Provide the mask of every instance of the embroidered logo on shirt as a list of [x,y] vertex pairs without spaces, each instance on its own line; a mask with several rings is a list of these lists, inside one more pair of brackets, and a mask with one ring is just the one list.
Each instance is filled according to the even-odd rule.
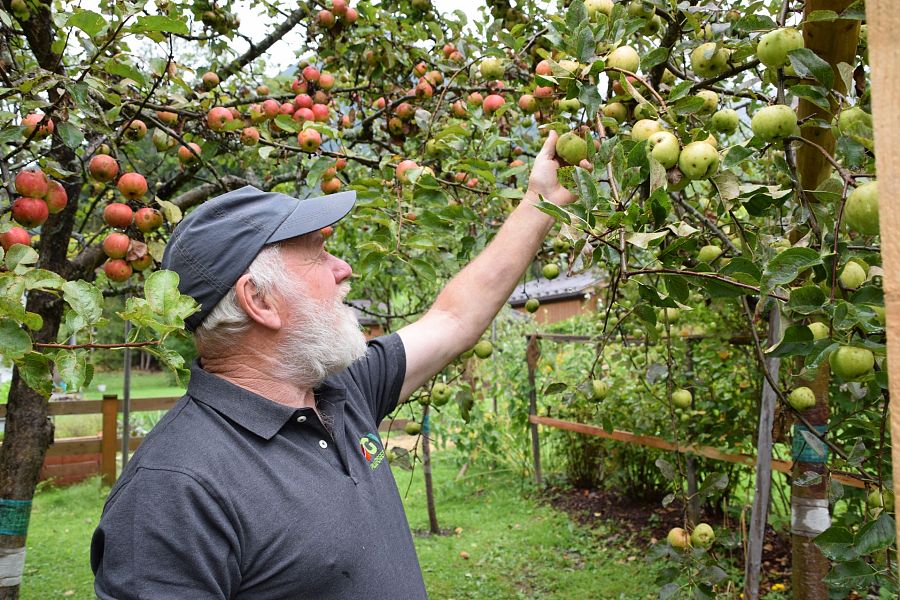
[[380,465],[384,458],[385,454],[379,437],[376,434],[368,433],[363,437],[359,441],[361,451],[366,461],[369,465],[370,469],[374,470]]

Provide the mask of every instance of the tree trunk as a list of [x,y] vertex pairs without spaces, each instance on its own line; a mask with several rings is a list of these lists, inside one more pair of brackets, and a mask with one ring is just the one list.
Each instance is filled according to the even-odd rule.
[[[803,486],[792,483],[791,513],[793,589],[795,600],[827,598],[827,587],[823,580],[829,569],[829,562],[812,542],[813,538],[831,525],[827,495],[828,485],[826,463],[827,457],[822,457],[811,451],[801,433],[801,426],[796,424],[794,435],[794,480],[808,472],[819,473],[823,476],[818,484]],[[835,73],[834,88],[843,95],[847,91],[837,69],[839,63],[854,64],[859,33],[859,20],[836,20],[816,22],[806,22],[802,28],[805,46],[831,65]],[[797,150],[797,168],[802,190],[814,190],[831,175],[831,166],[816,148],[801,143]],[[821,366],[812,387],[818,404],[806,414],[808,421],[821,432],[827,431],[829,412],[828,404],[829,368],[827,364]],[[830,129],[806,126],[801,129],[802,137],[814,142],[833,155],[836,140]],[[807,0],[804,7],[804,20],[812,11],[831,10],[839,14],[852,4],[854,0]],[[801,98],[797,112],[800,120],[820,118],[830,123],[834,111],[823,109]],[[804,446],[806,451],[799,454]]]
[[423,456],[423,471],[426,489],[426,498],[430,529],[431,534],[436,535],[440,533],[439,525],[437,520],[434,496],[431,463],[430,438],[429,406],[425,405],[423,416],[422,442]]

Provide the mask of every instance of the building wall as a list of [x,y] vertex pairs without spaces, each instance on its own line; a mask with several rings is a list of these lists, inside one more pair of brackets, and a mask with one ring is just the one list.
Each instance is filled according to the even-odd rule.
[[[546,302],[542,302],[539,308],[534,314],[535,319],[539,324],[544,325],[561,321],[580,314],[586,314],[595,311],[596,307],[597,297],[593,296],[586,301],[582,295],[577,297]],[[520,312],[526,312],[523,306],[516,309]]]

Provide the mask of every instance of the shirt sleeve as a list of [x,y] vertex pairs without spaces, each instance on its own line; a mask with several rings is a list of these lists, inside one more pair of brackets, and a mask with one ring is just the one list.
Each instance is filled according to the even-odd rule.
[[96,595],[103,600],[220,600],[232,597],[240,585],[239,543],[221,506],[202,484],[189,474],[173,470],[140,468],[108,502],[91,542],[91,566],[95,576],[94,586]]
[[349,368],[350,375],[362,393],[368,405],[377,426],[391,412],[396,408],[406,372],[406,353],[399,334],[389,334],[369,341],[367,351],[364,357],[354,362]]

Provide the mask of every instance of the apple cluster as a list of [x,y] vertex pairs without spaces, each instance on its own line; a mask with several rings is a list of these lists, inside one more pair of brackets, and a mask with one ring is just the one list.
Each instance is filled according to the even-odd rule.
[[60,213],[66,206],[68,202],[68,194],[60,182],[50,179],[41,169],[27,169],[18,172],[14,181],[14,187],[19,197],[12,203],[11,212],[13,220],[21,226],[15,226],[0,236],[0,245],[5,251],[15,244],[30,245],[31,241],[30,235],[27,230],[40,226],[48,219],[50,214]]
[[154,263],[146,244],[129,236],[127,232],[132,226],[146,235],[162,226],[163,218],[159,210],[148,206],[141,206],[136,212],[129,203],[141,203],[148,190],[148,185],[145,177],[138,173],[130,172],[119,175],[119,166],[115,158],[107,154],[95,154],[88,163],[88,171],[92,179],[100,183],[116,182],[116,188],[127,202],[112,202],[103,209],[103,220],[113,230],[107,234],[102,243],[102,249],[108,258],[103,267],[106,276],[112,281],[121,282],[126,280],[136,271],[144,271]]

